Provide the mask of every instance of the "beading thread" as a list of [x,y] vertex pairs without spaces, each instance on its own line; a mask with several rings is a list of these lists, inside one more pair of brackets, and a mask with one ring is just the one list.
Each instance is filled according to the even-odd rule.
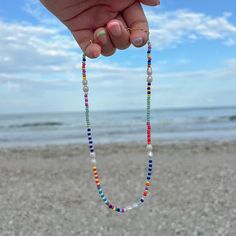
[[144,190],[141,196],[132,204],[125,207],[118,207],[113,204],[105,195],[102,189],[96,165],[96,155],[92,135],[92,131],[89,116],[89,101],[88,97],[89,91],[88,83],[86,73],[86,56],[87,55],[83,54],[82,63],[82,80],[84,96],[85,106],[85,114],[87,130],[88,145],[90,154],[90,158],[92,166],[92,170],[97,189],[98,193],[103,201],[107,207],[115,212],[122,213],[129,211],[139,206],[144,202],[150,188],[153,163],[153,157],[151,137],[151,126],[150,117],[151,95],[152,73],[152,63],[151,52],[152,48],[151,43],[148,39],[147,62],[147,76],[146,80],[147,84],[147,106],[146,110],[147,114],[146,121],[147,143],[146,148],[148,159],[148,164],[147,173]]

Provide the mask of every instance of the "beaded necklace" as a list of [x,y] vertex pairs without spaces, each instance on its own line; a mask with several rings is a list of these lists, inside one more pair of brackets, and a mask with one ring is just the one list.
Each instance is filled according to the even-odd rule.
[[[90,156],[92,167],[93,174],[98,192],[101,198],[109,209],[119,213],[123,213],[131,210],[139,206],[144,202],[145,198],[148,194],[151,178],[153,161],[152,158],[153,156],[151,140],[151,133],[150,112],[150,108],[151,88],[152,78],[151,55],[151,49],[152,49],[150,40],[148,40],[148,44],[147,57],[148,60],[147,65],[147,110],[146,124],[147,134],[147,145],[146,147],[148,159],[148,168],[144,191],[140,198],[131,205],[124,207],[117,207],[112,203],[108,199],[103,192],[98,175],[96,164],[96,155],[94,145],[93,147],[92,131],[90,123],[89,115],[88,92],[89,92],[88,83],[86,75],[86,56],[87,55],[83,54],[82,63],[82,81],[84,94],[85,106],[85,114],[87,129],[87,133],[88,141]],[[130,30],[136,30],[132,29],[128,28]]]

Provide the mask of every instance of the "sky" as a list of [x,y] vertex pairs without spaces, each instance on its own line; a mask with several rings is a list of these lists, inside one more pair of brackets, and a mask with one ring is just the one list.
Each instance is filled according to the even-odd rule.
[[[153,48],[152,56],[153,62],[152,108],[182,108],[236,106],[236,5],[233,0],[223,2],[210,0],[201,1],[193,0],[162,0],[160,7],[144,7],[149,23]],[[83,111],[84,107],[81,78],[81,60],[82,52],[67,29],[37,1],[31,0],[13,0],[9,1],[2,1],[0,11],[0,113],[22,113],[72,111]],[[119,50],[110,57],[102,57],[88,60],[88,73],[90,106],[90,110],[118,110],[145,109],[146,99],[146,47],[138,48],[131,46],[128,50]]]

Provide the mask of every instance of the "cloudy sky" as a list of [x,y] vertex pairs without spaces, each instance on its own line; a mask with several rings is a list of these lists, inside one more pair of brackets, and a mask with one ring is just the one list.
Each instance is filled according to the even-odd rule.
[[[162,0],[161,7],[153,8],[144,7],[149,21],[151,32],[151,40],[154,48],[153,53],[153,65],[154,77],[152,99],[152,108],[175,108],[225,106],[236,106],[236,6],[233,0],[223,2],[210,0],[201,1],[175,0]],[[0,11],[0,113],[72,111],[83,110],[83,102],[80,65],[81,61],[81,51],[66,28],[45,10],[38,1],[28,0],[13,0],[9,1],[2,1]],[[131,47],[126,51],[118,51],[115,55],[88,61],[88,76],[90,91],[91,110],[141,109],[145,108],[145,85],[146,47],[139,49]]]

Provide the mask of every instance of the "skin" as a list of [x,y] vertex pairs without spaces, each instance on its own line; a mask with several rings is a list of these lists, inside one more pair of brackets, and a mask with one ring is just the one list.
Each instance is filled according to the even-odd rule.
[[[82,0],[41,0],[44,6],[56,16],[62,23],[66,25],[73,35],[78,44],[88,57],[93,58],[99,57],[101,55],[108,56],[113,55],[116,49],[125,49],[129,47],[131,43],[137,47],[141,47],[145,45],[148,39],[148,35],[145,31],[148,31],[148,23],[142,8],[141,3],[151,6],[155,6],[160,4],[159,0]],[[134,31],[127,30],[127,27],[138,29],[144,29],[142,30],[132,30]]]

